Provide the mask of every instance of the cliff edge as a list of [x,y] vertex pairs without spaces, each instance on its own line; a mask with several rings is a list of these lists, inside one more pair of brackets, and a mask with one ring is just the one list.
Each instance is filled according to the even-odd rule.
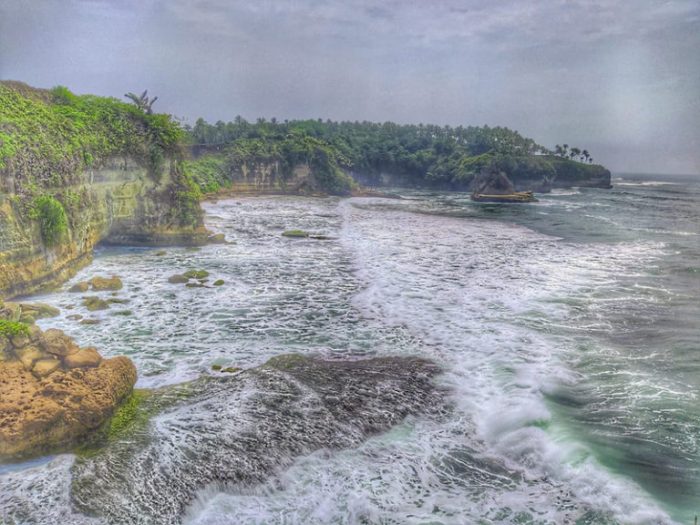
[[199,203],[200,193],[183,167],[182,130],[169,115],[146,113],[135,106],[111,98],[75,95],[62,86],[50,90],[36,89],[19,82],[3,81],[0,85],[0,298],[31,293],[64,280],[90,260],[93,247],[100,241],[122,244],[202,244],[207,241]]

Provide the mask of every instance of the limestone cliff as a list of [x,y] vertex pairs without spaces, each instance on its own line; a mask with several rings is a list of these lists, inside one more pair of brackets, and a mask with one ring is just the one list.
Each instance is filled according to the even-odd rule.
[[199,193],[183,169],[179,127],[166,115],[147,115],[134,107],[115,100],[89,96],[77,97],[64,88],[40,90],[15,82],[1,82],[0,87],[0,296],[8,297],[32,292],[65,279],[89,259],[93,248],[99,242],[138,244],[203,243],[206,238],[198,202]]

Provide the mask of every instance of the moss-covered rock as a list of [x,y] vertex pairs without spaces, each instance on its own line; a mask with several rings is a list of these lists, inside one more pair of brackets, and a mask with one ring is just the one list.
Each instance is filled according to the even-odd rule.
[[96,276],[89,281],[94,291],[114,291],[121,290],[123,286],[122,280],[117,276],[112,276],[108,278],[104,277]]
[[109,308],[109,304],[107,301],[96,296],[91,296],[83,298],[83,305],[90,311],[104,310]]
[[287,230],[282,233],[282,236],[292,238],[306,238],[310,236],[311,235],[307,232],[299,229],[295,229],[291,230]]
[[173,275],[168,278],[168,282],[172,284],[183,284],[188,282],[189,278],[181,274],[176,274],[174,275]]
[[68,292],[73,293],[83,293],[88,291],[91,283],[84,281],[75,284],[71,286],[68,290]]
[[188,279],[204,279],[208,277],[209,276],[209,272],[205,270],[198,270],[192,269],[194,270],[188,270],[182,275]]

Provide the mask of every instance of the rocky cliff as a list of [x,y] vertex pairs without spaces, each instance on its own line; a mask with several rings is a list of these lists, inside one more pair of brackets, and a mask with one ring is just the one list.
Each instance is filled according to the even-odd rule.
[[166,115],[148,115],[133,106],[108,98],[74,95],[64,88],[55,88],[51,91],[36,89],[17,82],[0,82],[0,296],[8,297],[29,293],[64,280],[90,259],[92,249],[99,242],[138,244],[204,243],[206,238],[198,202],[199,194],[183,167],[179,126]]
[[[584,163],[549,155],[503,156],[488,159],[488,163],[478,167],[482,169],[487,167],[505,173],[512,182],[516,191],[532,191],[540,193],[548,193],[554,188],[591,187],[607,189],[611,187],[611,172],[601,165]],[[366,186],[378,187],[419,187],[433,189],[461,191],[475,191],[476,173],[447,182],[443,180],[434,180],[429,177],[418,178],[390,170],[370,175],[353,169],[350,174],[358,182]]]

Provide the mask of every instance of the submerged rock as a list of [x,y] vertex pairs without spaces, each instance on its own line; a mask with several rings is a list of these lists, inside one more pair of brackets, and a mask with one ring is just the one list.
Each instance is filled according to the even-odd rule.
[[109,303],[105,300],[95,296],[92,296],[83,298],[83,305],[90,311],[104,310],[109,308]]
[[211,234],[207,239],[209,243],[214,244],[228,244],[228,241],[226,239],[225,234],[221,233]]
[[206,278],[209,276],[209,272],[205,270],[196,270],[192,269],[194,270],[188,270],[182,275],[188,279],[197,279],[201,280]]
[[96,276],[89,281],[94,291],[104,291],[108,290],[113,291],[119,290],[123,288],[123,284],[121,280],[118,276],[113,276],[109,278],[102,277]]
[[105,522],[117,524],[144,522],[155,524],[177,524],[197,492],[212,483],[245,484],[258,483],[277,470],[291,463],[295,457],[318,449],[356,446],[367,437],[397,424],[410,414],[425,412],[439,413],[445,406],[443,392],[437,389],[431,379],[438,371],[437,365],[423,359],[394,357],[354,361],[326,361],[294,355],[273,358],[263,366],[234,375],[226,374],[205,377],[190,383],[153,391],[137,408],[144,413],[158,413],[150,423],[134,425],[120,438],[108,440],[104,447],[78,457],[72,469],[71,499],[75,508],[87,515],[101,517]]
[[90,283],[86,281],[82,281],[75,284],[68,289],[68,292],[75,293],[83,293],[88,291],[90,286]]
[[305,231],[297,229],[293,229],[295,230],[289,230],[282,232],[282,236],[286,237],[295,238],[305,238],[309,237],[309,233]]
[[186,283],[190,280],[188,278],[181,274],[177,274],[173,275],[168,278],[168,282],[172,284],[181,284]]

